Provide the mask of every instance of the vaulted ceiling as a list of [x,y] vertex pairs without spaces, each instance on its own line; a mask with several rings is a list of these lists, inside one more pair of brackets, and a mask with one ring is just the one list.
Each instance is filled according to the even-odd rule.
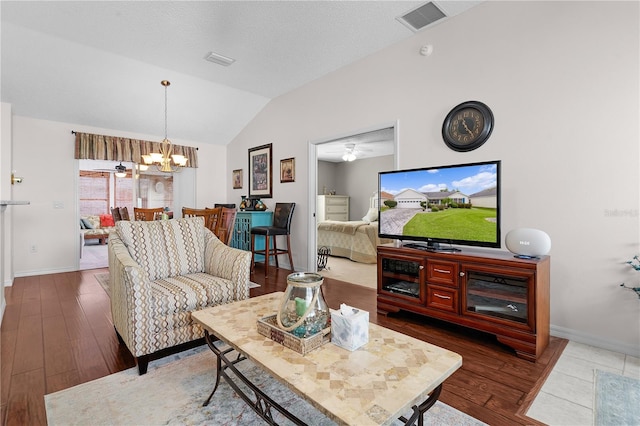
[[[225,145],[272,99],[412,35],[412,31],[395,18],[425,3],[415,1],[34,1],[1,1],[1,101],[12,104],[13,114],[148,135],[164,135],[164,88],[159,84],[164,78],[171,81],[168,91],[168,133],[170,138]],[[480,1],[435,1],[449,19]],[[236,60],[231,66],[222,66],[203,59],[210,51]]]

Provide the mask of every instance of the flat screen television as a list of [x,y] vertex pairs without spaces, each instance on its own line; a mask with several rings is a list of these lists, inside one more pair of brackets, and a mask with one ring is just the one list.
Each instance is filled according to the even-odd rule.
[[500,175],[501,161],[492,161],[405,170],[379,172],[378,210],[379,215],[378,233],[381,238],[404,240],[403,246],[433,250],[459,251],[454,245],[475,246],[501,248],[500,218]]

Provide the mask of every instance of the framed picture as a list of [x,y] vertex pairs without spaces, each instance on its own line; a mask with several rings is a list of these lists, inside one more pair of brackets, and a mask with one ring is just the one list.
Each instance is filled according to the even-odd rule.
[[248,193],[250,198],[272,198],[272,143],[248,149],[249,173],[249,189]]
[[243,170],[241,169],[237,169],[232,172],[233,189],[242,189],[243,177]]
[[289,158],[287,159],[282,159],[280,162],[280,183],[291,182],[295,182],[295,158]]

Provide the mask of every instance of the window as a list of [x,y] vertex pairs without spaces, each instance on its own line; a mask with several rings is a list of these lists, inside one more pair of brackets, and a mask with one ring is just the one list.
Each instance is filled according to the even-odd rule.
[[109,205],[109,199],[110,173],[106,172],[81,170],[79,181],[79,203],[81,216],[104,214],[110,212]]

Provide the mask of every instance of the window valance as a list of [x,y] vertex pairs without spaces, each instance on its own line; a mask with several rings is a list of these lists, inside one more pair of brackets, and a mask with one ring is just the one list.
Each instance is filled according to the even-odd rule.
[[[140,164],[145,164],[141,156],[156,152],[160,152],[161,142],[156,142],[103,135],[75,132],[75,159],[85,159],[134,162]],[[188,158],[187,167],[198,168],[197,152],[197,148],[172,144],[173,154],[180,154]]]

